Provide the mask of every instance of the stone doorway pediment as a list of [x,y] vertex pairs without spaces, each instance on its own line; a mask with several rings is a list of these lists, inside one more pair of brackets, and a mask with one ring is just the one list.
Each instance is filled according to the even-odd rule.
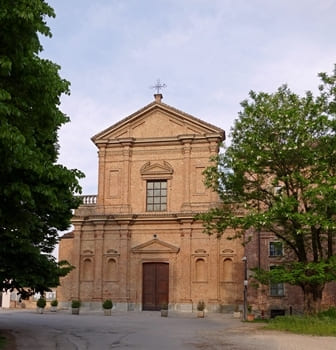
[[140,253],[144,254],[153,253],[175,253],[175,254],[179,252],[180,248],[173,245],[167,242],[155,238],[151,240],[136,246],[131,249],[132,253]]

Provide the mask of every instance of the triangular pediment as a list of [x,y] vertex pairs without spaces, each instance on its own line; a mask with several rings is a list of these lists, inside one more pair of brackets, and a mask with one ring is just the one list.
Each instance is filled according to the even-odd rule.
[[148,162],[143,165],[140,170],[141,175],[170,175],[174,172],[172,167],[168,162],[164,161],[161,163],[155,162],[157,163]]
[[131,249],[133,253],[144,253],[142,254],[151,253],[177,253],[179,252],[179,248],[171,244],[161,240],[155,238],[151,240],[136,246]]
[[166,138],[176,138],[181,135],[190,135],[197,136],[212,135],[216,137],[221,141],[224,137],[224,131],[221,129],[165,104],[160,102],[154,102],[139,110],[131,115],[94,136],[92,139],[95,144],[112,142],[116,140],[136,140]]

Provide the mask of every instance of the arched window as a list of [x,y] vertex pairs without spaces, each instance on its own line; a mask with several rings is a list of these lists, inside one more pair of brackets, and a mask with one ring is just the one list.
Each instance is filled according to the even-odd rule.
[[83,280],[88,281],[93,280],[93,266],[92,259],[90,258],[86,258],[83,260],[82,273]]
[[223,280],[226,281],[232,281],[233,269],[233,264],[232,259],[228,258],[225,258],[223,262]]
[[113,281],[117,280],[117,263],[115,259],[114,258],[110,258],[106,260],[105,271],[105,280],[109,281]]
[[196,281],[206,281],[207,279],[206,267],[206,263],[204,259],[202,258],[198,258],[196,261],[195,265],[196,269]]

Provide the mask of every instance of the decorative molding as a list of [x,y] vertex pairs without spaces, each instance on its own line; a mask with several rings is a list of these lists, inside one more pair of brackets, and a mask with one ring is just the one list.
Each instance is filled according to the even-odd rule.
[[154,238],[154,239],[136,246],[131,249],[132,253],[139,253],[143,254],[156,253],[175,253],[175,254],[179,252],[180,248],[173,245],[167,242]]
[[172,175],[174,172],[173,168],[167,161],[152,163],[149,161],[144,164],[140,169],[140,173],[143,179],[152,178],[169,179],[173,176]]
[[232,257],[236,255],[235,251],[231,249],[227,248],[222,250],[220,255],[224,257]]
[[206,250],[204,249],[196,249],[195,252],[197,254],[203,254],[201,253],[206,254]]
[[94,255],[94,252],[91,250],[87,250],[89,249],[85,250],[84,250],[82,255],[85,256],[90,256]]
[[113,249],[108,249],[104,255],[104,256],[108,258],[109,257],[119,257],[120,255],[120,254],[117,250]]
[[202,248],[196,249],[192,255],[192,258],[193,256],[196,262],[197,258],[205,258],[205,262],[206,261],[208,260],[206,259],[209,255],[205,249]]
[[118,254],[118,251],[114,249],[108,249],[107,252],[107,254]]

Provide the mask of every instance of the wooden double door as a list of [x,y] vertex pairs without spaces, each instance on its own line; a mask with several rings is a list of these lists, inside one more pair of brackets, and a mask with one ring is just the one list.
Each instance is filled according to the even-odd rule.
[[143,263],[143,310],[160,310],[163,303],[168,305],[169,299],[169,263]]

